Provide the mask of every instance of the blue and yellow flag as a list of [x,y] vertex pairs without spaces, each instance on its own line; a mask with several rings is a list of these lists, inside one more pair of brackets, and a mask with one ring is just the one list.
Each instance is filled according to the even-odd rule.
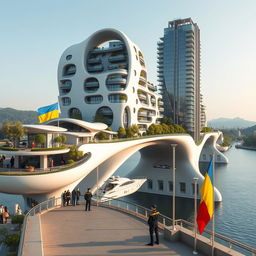
[[39,108],[38,110],[38,114],[39,122],[42,123],[47,121],[51,119],[57,118],[59,117],[58,104],[59,103],[56,103],[54,104]]

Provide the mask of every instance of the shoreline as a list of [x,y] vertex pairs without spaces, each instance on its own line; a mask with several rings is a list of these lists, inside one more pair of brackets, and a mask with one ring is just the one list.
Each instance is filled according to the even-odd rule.
[[238,149],[244,149],[249,150],[256,151],[256,148],[255,147],[251,147],[239,145],[238,144],[234,146]]

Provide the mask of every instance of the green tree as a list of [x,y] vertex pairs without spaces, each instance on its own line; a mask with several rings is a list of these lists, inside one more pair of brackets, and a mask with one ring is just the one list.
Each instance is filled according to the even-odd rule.
[[185,133],[185,129],[181,126],[176,124],[174,124],[174,132],[177,133]]
[[147,133],[150,135],[155,135],[156,133],[156,124],[151,124],[148,128]]
[[101,131],[102,132],[100,132],[96,134],[96,138],[100,140],[107,140],[109,138],[107,134],[106,133]]
[[70,151],[68,153],[68,159],[70,160],[77,161],[82,158],[83,154],[83,152],[78,150],[77,149],[75,146],[71,146],[70,149]]
[[126,136],[126,132],[125,128],[121,127],[119,127],[118,132],[118,138],[124,138]]
[[66,136],[62,135],[58,136],[57,135],[54,139],[54,142],[59,144],[59,143],[63,145],[66,141],[67,140]]
[[131,127],[133,134],[133,136],[139,136],[140,132],[139,127],[137,125],[133,124]]
[[163,129],[161,124],[157,124],[156,126],[155,124],[155,134],[162,134],[163,133]]
[[131,127],[128,127],[125,129],[126,133],[126,137],[129,138],[133,137],[134,135],[133,131]]
[[94,122],[99,122],[104,123],[105,119],[104,115],[101,113],[97,113],[94,118]]
[[175,132],[175,130],[174,125],[171,124],[167,127],[169,127],[169,131],[171,134]]
[[169,134],[170,132],[169,126],[165,123],[163,123],[161,124],[162,128],[163,134]]
[[46,142],[46,136],[43,134],[36,134],[34,139],[36,144],[41,146],[45,144]]
[[164,116],[161,120],[161,124],[167,124],[168,125],[173,124],[173,120],[171,118]]
[[12,222],[11,220],[12,224],[18,224],[19,225],[19,229],[21,232],[21,227],[23,223],[25,215],[16,215],[12,217]]
[[212,128],[208,127],[203,127],[201,130],[202,133],[212,132]]
[[17,121],[12,121],[14,122],[8,122],[4,123],[2,127],[2,131],[5,137],[6,137],[13,141],[15,147],[16,147],[18,143],[18,139],[23,136],[24,136],[25,130],[24,132],[24,128],[21,122]]

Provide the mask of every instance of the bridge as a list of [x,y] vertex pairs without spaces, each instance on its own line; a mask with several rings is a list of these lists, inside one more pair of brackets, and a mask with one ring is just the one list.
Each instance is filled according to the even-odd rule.
[[[168,164],[170,168],[172,162],[171,145],[174,143],[178,145],[176,151],[176,183],[182,182],[187,184],[188,189],[184,192],[176,191],[176,195],[182,197],[193,198],[193,192],[191,184],[194,177],[198,177],[200,186],[204,178],[199,169],[199,161],[209,161],[212,153],[216,153],[215,162],[228,163],[227,159],[222,153],[217,150],[216,145],[222,138],[222,133],[218,132],[205,134],[200,144],[196,144],[190,135],[165,135],[146,137],[142,137],[135,139],[117,141],[113,140],[108,142],[83,144],[79,149],[83,151],[88,157],[80,164],[70,168],[61,169],[60,171],[35,173],[31,174],[19,175],[8,173],[0,176],[0,192],[14,194],[20,194],[27,198],[32,198],[38,202],[42,202],[50,198],[59,197],[64,190],[72,190],[86,177],[86,186],[91,187],[94,193],[97,188],[96,170],[98,167],[98,185],[101,186],[117,169],[124,162],[133,154],[139,150],[141,154],[141,158],[139,163],[135,170],[131,170],[131,174],[142,176],[154,179],[160,175],[166,180],[172,180],[171,173],[169,169],[164,173],[154,167],[156,163]],[[219,201],[223,200],[220,193],[215,187],[215,200]]]

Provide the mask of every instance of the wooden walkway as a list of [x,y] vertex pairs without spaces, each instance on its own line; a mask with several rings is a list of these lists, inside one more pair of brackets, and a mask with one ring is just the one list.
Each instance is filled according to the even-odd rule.
[[149,241],[148,226],[144,221],[124,213],[114,210],[106,208],[93,206],[91,211],[84,211],[84,205],[80,205],[75,207],[71,206],[59,208],[48,212],[42,215],[41,219],[44,255],[49,256],[58,256],[63,255],[76,256],[88,255],[93,256],[108,255],[150,255],[159,256],[164,255],[169,256],[188,255],[192,255],[192,248],[180,243],[172,243],[164,241],[162,233],[160,236],[160,245],[150,246],[145,246]]

